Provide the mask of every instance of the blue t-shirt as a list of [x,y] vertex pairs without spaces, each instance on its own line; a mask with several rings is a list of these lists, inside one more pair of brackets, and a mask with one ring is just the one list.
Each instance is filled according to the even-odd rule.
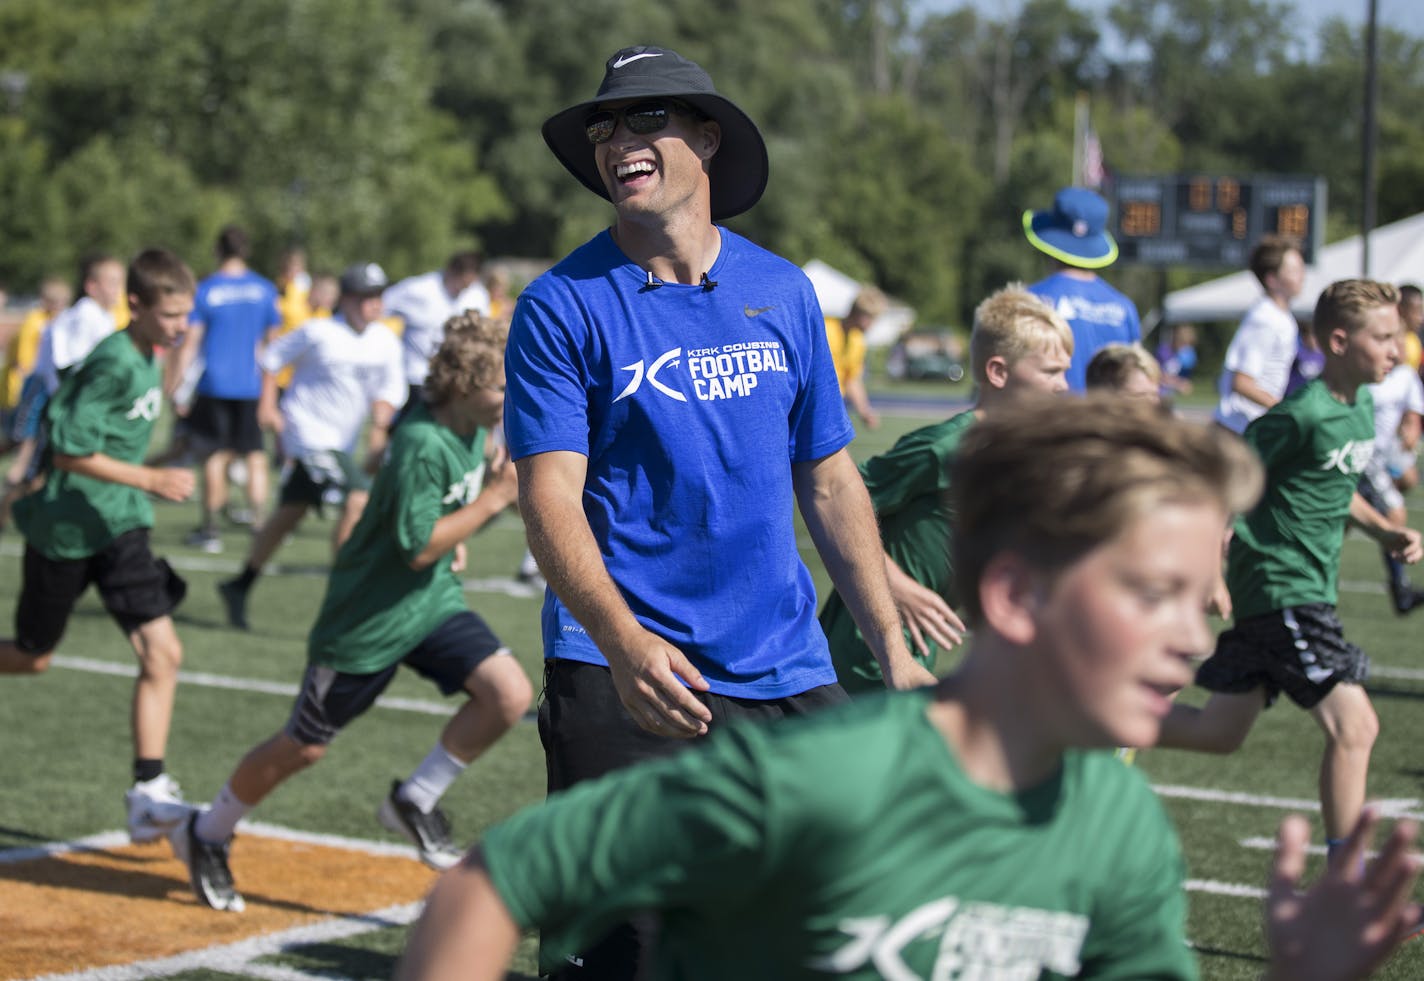
[[227,399],[257,399],[261,392],[261,374],[256,361],[257,347],[267,331],[283,322],[277,306],[278,293],[274,285],[262,276],[249,271],[238,275],[216,273],[204,279],[198,286],[190,322],[205,328],[201,351],[205,366],[196,391],[199,395]]
[[[648,275],[621,252],[605,230],[528,287],[517,301],[507,352],[505,426],[513,459],[551,451],[573,451],[589,457],[583,506],[607,569],[640,623],[684,652],[718,694],[774,699],[836,681],[825,639],[817,622],[815,588],[796,546],[791,464],[825,457],[846,446],[854,434],[843,406],[816,296],[800,269],[723,228],[721,252],[707,276],[717,286],[666,284],[648,289]],[[545,656],[605,664],[591,639],[550,589],[542,611]]]
[[1099,278],[1087,281],[1060,272],[1028,287],[1029,291],[1043,298],[1052,305],[1071,327],[1074,339],[1074,349],[1066,378],[1070,391],[1081,392],[1086,390],[1086,369],[1094,354],[1110,343],[1132,343],[1141,341],[1141,329],[1137,309],[1128,297]]

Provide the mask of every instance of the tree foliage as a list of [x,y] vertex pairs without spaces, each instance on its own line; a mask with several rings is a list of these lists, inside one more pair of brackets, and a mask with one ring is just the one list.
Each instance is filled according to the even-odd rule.
[[[304,244],[321,269],[374,257],[398,275],[435,265],[453,248],[475,243],[496,254],[555,257],[608,223],[608,206],[567,177],[538,132],[548,114],[594,94],[606,55],[626,44],[658,42],[707,65],[722,91],[758,120],[768,143],[774,175],[763,203],[731,225],[797,262],[818,256],[900,295],[932,320],[962,321],[980,297],[1007,279],[1034,279],[1042,270],[1019,228],[1024,208],[1044,206],[1071,174],[1075,100],[1086,95],[1110,173],[1172,172],[1183,169],[1322,174],[1330,184],[1332,228],[1354,230],[1361,214],[1359,109],[1363,80],[1363,32],[1336,21],[1303,38],[1286,0],[1116,0],[1104,11],[1078,0],[1028,0],[945,9],[908,0],[591,0],[257,0],[219,4],[161,0],[6,0],[0,7],[0,280],[21,291],[95,247],[126,252],[161,241],[206,267],[215,229],[236,220],[252,229],[260,267],[291,243]],[[1379,219],[1403,217],[1424,201],[1424,136],[1414,120],[1424,92],[1424,41],[1387,29],[1381,33]],[[1152,304],[1159,277],[1114,270],[1143,306]]]

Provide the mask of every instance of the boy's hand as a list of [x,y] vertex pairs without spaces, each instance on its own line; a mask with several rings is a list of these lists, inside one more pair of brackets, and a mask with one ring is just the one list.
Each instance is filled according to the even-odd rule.
[[259,403],[258,412],[258,423],[262,429],[278,434],[282,433],[284,429],[284,421],[279,408],[274,405],[270,406]]
[[1365,866],[1365,848],[1379,820],[1377,813],[1366,809],[1347,840],[1342,855],[1305,894],[1296,891],[1304,869],[1310,828],[1304,818],[1292,816],[1282,822],[1266,907],[1266,933],[1272,961],[1266,978],[1308,981],[1364,977],[1373,972],[1416,929],[1421,908],[1409,900],[1420,871],[1420,861],[1409,853],[1419,827],[1411,822],[1399,821],[1376,859]]
[[452,572],[457,573],[463,572],[467,564],[467,550],[464,542],[460,542],[455,546],[450,568]]
[[488,495],[496,502],[500,502],[500,511],[518,502],[518,481],[516,467],[507,461],[507,455],[501,452],[491,461],[486,479],[480,493],[481,498]]
[[1390,554],[1401,561],[1412,564],[1420,561],[1424,556],[1424,544],[1421,544],[1421,535],[1419,531],[1407,527],[1398,530],[1383,543]]
[[154,468],[150,471],[151,477],[149,491],[165,500],[177,502],[187,500],[192,494],[195,488],[195,479],[191,470],[176,468]]

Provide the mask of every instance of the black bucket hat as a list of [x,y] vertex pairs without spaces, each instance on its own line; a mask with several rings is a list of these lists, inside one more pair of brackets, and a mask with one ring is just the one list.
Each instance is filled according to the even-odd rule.
[[606,199],[610,198],[596,166],[594,153],[585,133],[586,116],[601,103],[619,100],[664,97],[676,98],[692,106],[721,126],[721,142],[710,166],[712,220],[728,219],[751,208],[762,195],[769,177],[769,163],[765,145],[755,124],[740,108],[716,92],[710,76],[696,64],[670,50],[651,46],[622,48],[607,60],[604,78],[596,97],[555,114],[543,124],[542,136],[557,158],[583,185]]

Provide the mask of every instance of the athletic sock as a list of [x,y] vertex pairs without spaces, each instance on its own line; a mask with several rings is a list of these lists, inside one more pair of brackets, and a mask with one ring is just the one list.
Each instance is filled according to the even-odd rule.
[[249,591],[259,574],[259,570],[255,568],[249,563],[245,565],[235,581],[237,586],[244,591]]
[[134,783],[144,783],[155,779],[163,774],[165,769],[165,764],[163,758],[134,758],[133,767]]
[[1388,553],[1382,553],[1383,558],[1391,587],[1397,590],[1407,588],[1410,584],[1403,562]]
[[225,785],[208,807],[200,813],[193,829],[199,839],[212,843],[221,843],[231,838],[238,823],[253,807],[244,803],[235,796],[229,785]]
[[468,765],[455,758],[438,742],[407,780],[401,786],[398,795],[424,813],[430,813],[443,795]]

